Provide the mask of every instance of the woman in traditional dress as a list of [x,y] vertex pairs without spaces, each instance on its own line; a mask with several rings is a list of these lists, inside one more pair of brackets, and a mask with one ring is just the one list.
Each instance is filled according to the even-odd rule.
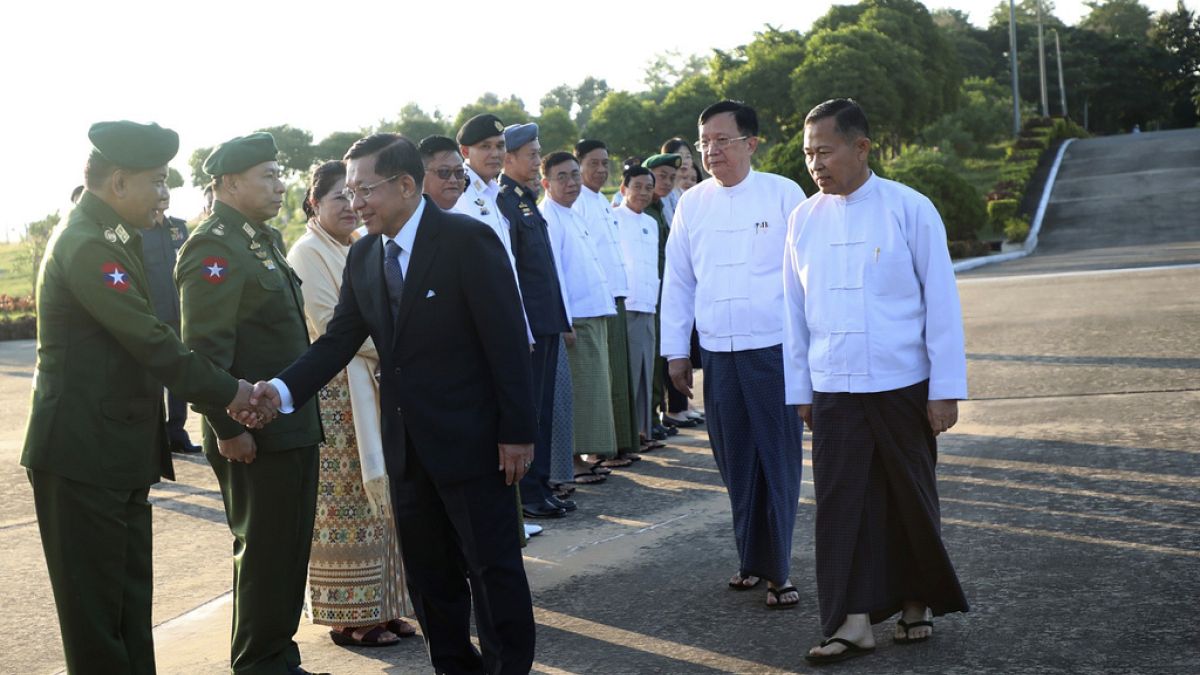
[[[415,633],[415,628],[400,617],[409,613],[383,455],[379,413],[379,391],[375,375],[379,358],[369,338],[346,369],[320,390],[319,399],[325,442],[321,445],[316,517],[309,568],[310,610],[314,623],[330,626],[331,639],[340,646],[390,646]],[[329,161],[315,168],[303,208],[309,219],[305,234],[292,246],[287,259],[302,280],[307,325],[312,340],[323,334],[337,303],[347,255],[356,235],[357,219],[344,193],[346,170],[342,161]]]

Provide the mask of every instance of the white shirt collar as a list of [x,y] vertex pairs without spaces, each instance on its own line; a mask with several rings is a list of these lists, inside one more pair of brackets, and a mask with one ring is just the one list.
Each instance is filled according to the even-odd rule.
[[[425,206],[425,199],[423,196],[418,206],[410,217],[401,228],[394,239],[399,246],[402,250],[411,254],[416,235]],[[393,238],[385,234],[381,234],[385,249],[387,242],[393,240]]]
[[847,204],[851,204],[860,202],[870,197],[874,190],[877,183],[876,175],[870,170],[867,180],[853,192],[848,195],[837,195],[837,199]]

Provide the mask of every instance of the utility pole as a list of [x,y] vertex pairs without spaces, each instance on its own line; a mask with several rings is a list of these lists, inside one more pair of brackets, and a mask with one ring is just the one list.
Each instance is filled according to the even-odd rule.
[[1068,118],[1067,99],[1065,89],[1059,32],[1054,28],[1056,44],[1056,57],[1058,68],[1058,73],[1062,111],[1063,118]]
[[1045,58],[1045,54],[1041,5],[1041,0],[1035,0],[1037,8],[1038,46],[1039,75],[1042,112],[1043,117],[1049,117],[1048,99],[1046,81]]
[[1014,0],[1009,0],[1010,8],[1010,49],[1011,77],[1013,97],[1013,137],[1019,136],[1021,125],[1020,100],[1018,81],[1016,28]]

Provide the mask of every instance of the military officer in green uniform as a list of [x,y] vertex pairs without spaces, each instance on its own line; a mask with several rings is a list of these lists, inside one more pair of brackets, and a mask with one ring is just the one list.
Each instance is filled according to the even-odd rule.
[[153,226],[155,208],[166,195],[167,164],[178,151],[178,134],[158,126],[123,121],[97,123],[88,131],[93,147],[85,169],[85,190],[69,216],[52,232],[37,279],[37,358],[30,414],[21,461],[32,485],[38,523],[57,610],[68,673],[155,673],[151,618],[152,598],[150,486],[164,477],[174,479],[164,415],[162,386],[218,412],[246,407],[251,388],[215,367],[206,357],[189,351],[151,309],[139,230]]
[[[235,374],[254,381],[270,379],[307,350],[308,339],[299,280],[286,262],[281,233],[264,223],[278,213],[285,192],[272,135],[260,132],[217,145],[202,167],[214,180],[213,213],[196,228],[181,250],[175,277],[181,296],[183,343]],[[230,668],[235,674],[302,673],[299,650],[293,639],[302,612],[315,509],[318,469],[318,445],[323,439],[315,399],[299,410],[260,429],[249,430],[215,407],[193,406],[205,419],[202,448],[219,481],[229,527],[234,537],[234,605]]]
[[[655,178],[655,191],[651,204],[645,208],[644,212],[654,218],[659,230],[658,259],[659,279],[663,278],[666,258],[665,249],[669,231],[670,223],[666,216],[664,199],[671,193],[675,185],[677,172],[683,163],[681,155],[673,153],[665,153],[649,156],[641,164],[653,173]],[[654,373],[652,388],[652,410],[655,428],[664,426],[659,417],[660,412],[665,417],[668,412],[679,412],[669,410],[665,386],[666,363],[661,354],[659,342],[656,338],[655,347]],[[655,335],[661,335],[660,318],[661,306],[655,314]],[[661,305],[662,288],[660,284],[657,304]],[[693,421],[685,426],[696,426]]]

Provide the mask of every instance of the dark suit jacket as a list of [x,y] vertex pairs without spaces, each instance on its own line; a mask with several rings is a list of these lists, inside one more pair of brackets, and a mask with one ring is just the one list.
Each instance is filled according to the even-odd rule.
[[[464,215],[444,212],[427,198],[407,270],[399,314],[393,325],[383,273],[383,238],[367,234],[350,248],[338,304],[325,332],[304,355],[281,374],[298,408],[349,362],[368,335],[373,339],[380,354],[382,433],[389,474],[395,479],[403,478],[409,454],[414,452],[434,481],[445,485],[498,471],[498,443],[534,443],[537,429],[529,352],[520,298],[506,253],[498,237],[484,224]],[[413,443],[406,447],[405,432]]]

